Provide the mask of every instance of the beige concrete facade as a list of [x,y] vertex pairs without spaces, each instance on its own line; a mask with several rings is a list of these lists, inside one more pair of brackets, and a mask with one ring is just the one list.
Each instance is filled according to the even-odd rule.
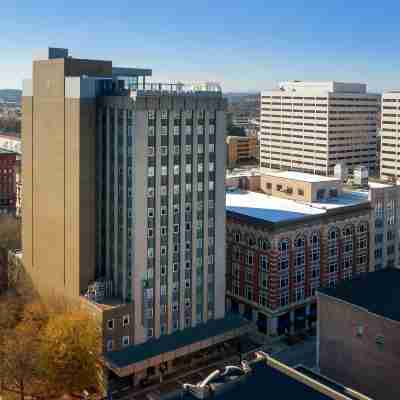
[[23,177],[25,194],[23,201],[23,235],[24,263],[40,290],[50,291],[73,297],[79,296],[95,277],[95,227],[94,223],[95,197],[95,115],[96,110],[94,100],[69,99],[65,97],[65,78],[69,76],[84,75],[93,76],[111,74],[111,63],[71,59],[73,58],[37,61],[33,65],[33,79],[30,93],[26,91],[22,101],[23,113]]
[[[40,293],[53,292],[73,298],[83,296],[99,307],[103,301],[91,297],[89,287],[94,282],[107,285],[106,297],[119,302],[119,306],[103,308],[104,348],[119,349],[122,343],[137,344],[214,319],[224,318],[225,311],[225,253],[225,113],[226,103],[220,91],[193,89],[185,91],[181,88],[164,90],[161,84],[155,84],[148,90],[143,87],[129,88],[125,75],[143,79],[150,70],[113,68],[111,62],[50,57],[33,63],[33,80],[24,83],[23,108],[23,178],[24,182],[23,217],[23,237],[24,263]],[[118,325],[127,314],[131,322],[129,329],[110,331],[104,328],[112,319]],[[66,57],[67,52],[60,49],[55,56]]]

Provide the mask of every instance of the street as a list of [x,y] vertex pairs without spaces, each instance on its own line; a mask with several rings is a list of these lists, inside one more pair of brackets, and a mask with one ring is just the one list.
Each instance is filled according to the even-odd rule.
[[316,361],[316,337],[307,337],[303,342],[290,346],[286,349],[272,354],[273,357],[286,364],[290,366],[296,366],[300,364],[310,368],[315,367]]

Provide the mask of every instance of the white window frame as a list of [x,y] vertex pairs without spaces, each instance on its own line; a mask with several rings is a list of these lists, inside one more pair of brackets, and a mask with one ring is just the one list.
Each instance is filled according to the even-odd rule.
[[130,337],[126,335],[124,336],[122,336],[122,346],[125,347],[129,346],[130,342]]

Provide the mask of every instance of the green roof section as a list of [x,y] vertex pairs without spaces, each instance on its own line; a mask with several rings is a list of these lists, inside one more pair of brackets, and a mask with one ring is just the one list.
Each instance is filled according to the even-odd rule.
[[230,331],[251,325],[251,322],[244,319],[238,315],[234,314],[228,314],[223,318],[215,320],[210,320],[205,323],[193,327],[178,331],[168,335],[162,335],[159,339],[151,340],[139,345],[134,345],[127,347],[120,351],[109,352],[105,354],[105,359],[118,368],[122,368],[135,363],[143,361],[167,352],[175,351],[180,348],[186,346],[205,340],[209,338],[221,335]]

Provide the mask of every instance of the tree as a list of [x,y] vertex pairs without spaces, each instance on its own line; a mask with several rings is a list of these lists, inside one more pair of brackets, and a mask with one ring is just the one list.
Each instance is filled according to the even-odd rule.
[[20,249],[21,245],[21,224],[19,220],[11,216],[6,215],[2,215],[0,218],[0,248],[5,249],[8,253],[8,250],[13,250]]
[[31,395],[36,381],[39,377],[38,360],[39,362],[39,339],[36,333],[31,330],[25,325],[20,325],[14,330],[10,330],[4,335],[5,339],[0,348],[0,354],[2,381],[2,386],[19,393],[21,400],[23,400],[27,394]]
[[41,357],[42,355],[41,365],[43,373],[43,377],[46,381],[50,391],[60,395],[67,394],[79,394],[86,390],[91,389],[97,392],[100,384],[98,366],[98,358],[100,354],[100,333],[98,323],[87,314],[81,310],[77,310],[62,314],[55,314],[51,315],[47,324],[43,331],[42,336]]

